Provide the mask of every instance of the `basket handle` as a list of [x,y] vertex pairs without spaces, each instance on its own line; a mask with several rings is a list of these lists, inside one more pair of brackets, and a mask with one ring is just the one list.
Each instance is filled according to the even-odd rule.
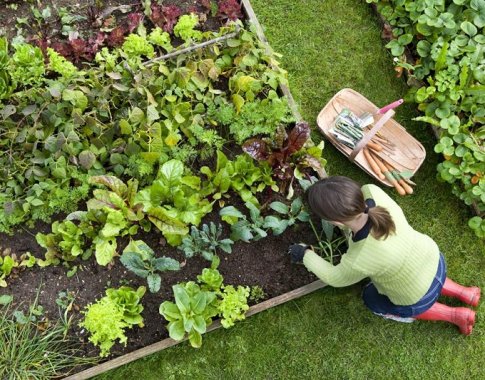
[[367,144],[376,133],[383,127],[386,122],[394,116],[395,112],[393,109],[390,109],[377,121],[372,129],[362,138],[357,145],[352,151],[349,156],[349,160],[354,161],[357,155]]

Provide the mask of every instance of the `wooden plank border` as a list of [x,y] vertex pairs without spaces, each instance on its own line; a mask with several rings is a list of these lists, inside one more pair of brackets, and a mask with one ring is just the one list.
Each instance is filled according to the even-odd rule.
[[[262,27],[258,20],[249,0],[241,0],[241,4],[244,12],[249,22],[254,25],[258,37],[265,45],[269,53],[271,50],[269,43],[265,35]],[[280,88],[283,94],[287,99],[288,103],[297,122],[304,121],[299,111],[298,106],[295,101],[289,89],[286,85],[280,85]]]
[[[78,373],[64,378],[64,380],[85,380],[101,374],[108,371],[116,368],[175,345],[186,340],[186,338],[180,341],[176,341],[170,338],[166,339],[111,360]],[[261,312],[278,305],[300,298],[326,286],[327,285],[318,280],[296,289],[253,306],[247,311],[246,316],[250,316]],[[207,332],[213,331],[221,327],[220,319],[208,327]]]

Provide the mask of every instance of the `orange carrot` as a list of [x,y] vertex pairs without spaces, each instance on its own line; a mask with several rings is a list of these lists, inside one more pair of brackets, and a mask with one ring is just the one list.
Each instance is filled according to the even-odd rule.
[[385,178],[385,176],[383,175],[381,170],[371,155],[367,148],[363,148],[363,153],[373,172],[382,180],[386,179]]
[[371,149],[375,151],[379,152],[383,150],[383,147],[380,145],[376,143],[372,142],[368,142],[366,146]]
[[383,161],[384,165],[389,169],[395,178],[403,188],[406,192],[408,194],[413,194],[413,190],[403,179],[399,177],[399,173],[397,171],[392,165],[387,162]]
[[373,155],[373,157],[375,161],[388,181],[392,184],[398,193],[399,194],[403,196],[407,194],[405,190],[401,185],[401,184],[396,181],[392,174],[381,160],[377,156]]

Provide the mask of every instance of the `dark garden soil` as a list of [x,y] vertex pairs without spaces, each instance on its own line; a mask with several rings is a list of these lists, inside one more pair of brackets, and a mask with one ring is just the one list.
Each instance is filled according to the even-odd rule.
[[[77,263],[80,267],[72,277],[67,277],[68,268],[61,266],[42,268],[37,266],[15,273],[7,279],[9,287],[0,289],[0,295],[7,294],[13,295],[15,306],[21,305],[24,309],[35,300],[38,293],[38,304],[44,307],[44,317],[53,320],[59,318],[59,309],[56,303],[59,292],[64,291],[71,293],[76,297],[72,313],[74,320],[71,331],[83,344],[83,349],[87,355],[97,355],[98,351],[89,343],[86,331],[78,327],[82,309],[88,304],[105,295],[106,288],[127,285],[135,287],[146,285],[145,280],[127,271],[116,257],[112,266],[104,267],[97,265],[93,256],[89,260]],[[232,254],[220,253],[221,262],[219,269],[224,278],[224,284],[261,286],[268,299],[313,282],[316,278],[300,265],[292,265],[286,252],[292,242],[316,243],[316,239],[309,224],[299,224],[288,230],[280,236],[270,236],[262,240],[250,243],[237,242],[234,246]],[[196,280],[196,276],[211,263],[200,257],[185,259],[182,252],[165,244],[162,234],[156,231],[139,234],[133,238],[144,240],[157,254],[174,258],[185,264],[179,272],[163,272],[161,289],[157,294],[146,293],[142,300],[144,307],[143,315],[145,323],[145,328],[135,327],[127,332],[128,344],[126,348],[117,344],[111,351],[111,358],[127,353],[168,337],[165,327],[167,323],[159,313],[159,305],[164,301],[173,299],[171,286],[182,281]],[[11,235],[0,234],[0,254],[14,253],[18,256],[28,252],[39,258],[44,258],[44,250],[36,243],[35,236],[37,232],[50,233],[50,223],[37,223],[34,228],[20,227]],[[86,0],[62,0],[58,1],[42,1],[43,6],[55,4],[58,8],[64,6],[72,12],[86,15],[87,10],[99,4],[98,11],[117,16],[119,22],[123,21],[123,13],[115,10],[109,13],[105,10],[128,4],[129,0],[92,1]],[[16,35],[15,26],[17,17],[26,17],[31,14],[29,1],[13,1],[1,0],[0,18],[0,30],[12,37]],[[198,1],[185,0],[183,1],[164,1],[164,5],[175,3],[184,10],[200,5]],[[97,31],[95,27],[84,22],[79,26],[87,37]],[[278,195],[266,193],[259,198],[262,203],[280,200]],[[202,221],[206,223],[212,220],[217,223],[219,207],[215,204],[214,211]],[[55,29],[60,27],[54,22],[44,33],[50,36],[56,36]],[[208,19],[204,27],[217,27],[221,22]],[[138,1],[131,0],[132,11],[142,11]],[[122,252],[128,241],[118,241],[118,253]],[[229,236],[229,228],[225,224],[225,236]],[[242,202],[234,206],[244,209]],[[27,34],[36,32],[33,27]],[[233,195],[231,202],[238,196]],[[63,216],[56,216],[61,220]]]
[[[86,332],[77,326],[80,316],[79,310],[105,295],[105,289],[125,285],[136,288],[147,282],[128,271],[117,259],[110,268],[99,266],[93,258],[82,262],[82,266],[71,279],[66,276],[68,269],[60,266],[27,269],[8,279],[8,287],[0,290],[0,294],[10,294],[14,296],[15,304],[22,303],[28,304],[34,301],[39,290],[38,304],[44,307],[44,316],[52,320],[57,319],[59,315],[59,309],[55,302],[60,291],[68,291],[75,295],[74,323],[71,331],[83,342],[86,353],[97,354],[95,349],[88,341]],[[288,246],[293,242],[315,243],[315,237],[308,224],[300,224],[279,236],[271,236],[256,242],[247,243],[235,242],[232,254],[220,254],[221,261],[219,269],[224,278],[224,284],[255,286],[259,285],[264,291],[267,298],[271,298],[312,282],[317,279],[302,266],[291,264],[287,252]],[[194,280],[204,267],[211,266],[209,262],[200,257],[185,259],[182,251],[165,245],[161,232],[154,232],[139,234],[134,238],[144,240],[158,255],[172,257],[185,264],[179,272],[163,272],[161,290],[156,295],[147,291],[142,300],[144,307],[143,315],[145,324],[143,328],[136,327],[127,331],[128,343],[127,348],[117,345],[111,350],[112,357],[127,353],[168,337],[165,327],[167,323],[159,313],[159,306],[163,301],[174,299],[171,286],[179,282]],[[28,251],[37,257],[43,257],[43,249],[38,246],[33,235],[37,232],[50,232],[50,224],[39,223],[34,229],[16,231],[12,237],[0,233],[0,250],[6,249],[19,255]],[[128,242],[126,241],[119,246],[120,253]],[[212,216],[208,216],[203,222],[209,221]]]

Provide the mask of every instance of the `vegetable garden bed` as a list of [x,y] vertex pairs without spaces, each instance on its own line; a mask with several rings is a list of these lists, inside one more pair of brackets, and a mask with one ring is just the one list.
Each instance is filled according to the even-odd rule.
[[[25,312],[39,328],[49,329],[49,321],[57,320],[59,308],[73,317],[69,334],[82,344],[82,356],[96,356],[100,352],[88,341],[89,333],[78,323],[84,318],[87,306],[105,296],[105,290],[129,286],[134,290],[143,286],[149,288],[142,297],[144,327],[134,326],[126,330],[127,346],[117,343],[108,350],[116,366],[130,360],[122,355],[138,349],[130,358],[137,358],[165,345],[154,343],[168,337],[165,320],[159,312],[160,303],[173,299],[172,285],[197,279],[216,250],[208,249],[205,260],[195,248],[184,251],[177,249],[184,237],[194,236],[188,228],[198,226],[222,223],[219,240],[232,236],[232,253],[226,253],[228,246],[219,245],[219,271],[226,285],[249,286],[253,304],[270,299],[248,310],[249,314],[323,286],[319,282],[306,286],[316,279],[301,266],[292,266],[285,254],[289,244],[298,241],[319,244],[311,224],[294,223],[307,218],[295,199],[303,193],[293,173],[296,167],[306,181],[315,171],[324,176],[321,148],[312,146],[307,125],[301,121],[282,74],[268,47],[242,26],[228,27],[218,35],[209,33],[217,23],[213,6],[219,4],[219,14],[224,20],[238,14],[233,2],[200,1],[196,4],[199,20],[207,16],[203,35],[188,27],[188,43],[181,27],[173,45],[189,44],[191,51],[179,54],[168,45],[164,33],[150,34],[152,44],[165,50],[166,62],[175,63],[174,81],[203,96],[207,87],[214,96],[232,91],[231,102],[221,100],[235,121],[245,105],[266,99],[266,111],[276,110],[280,119],[262,121],[272,128],[245,134],[243,124],[228,133],[237,141],[223,141],[200,126],[211,122],[227,134],[231,126],[222,120],[223,106],[214,103],[211,119],[188,125],[186,121],[209,114],[209,107],[195,111],[177,107],[179,97],[189,96],[176,85],[161,104],[155,76],[144,78],[149,66],[156,66],[161,77],[170,77],[169,63],[161,63],[143,41],[133,38],[123,48],[127,56],[113,56],[105,49],[97,59],[101,69],[94,75],[71,78],[81,74],[54,52],[51,37],[36,42],[49,56],[48,74],[29,72],[34,67],[24,62],[24,75],[32,81],[21,84],[20,70],[17,78],[4,74],[2,78],[13,90],[3,96],[1,115],[2,151],[9,145],[9,155],[4,154],[2,164],[6,180],[2,182],[2,205],[0,247],[3,258],[1,281],[8,287],[1,289],[2,301],[14,296],[12,304]],[[154,25],[167,26],[167,19],[155,17],[162,8],[151,7],[151,15],[147,17],[147,1],[126,18],[120,17],[120,28],[111,25],[106,41],[116,47],[115,38],[126,37],[146,16]],[[92,44],[101,41],[100,35],[93,33],[90,38],[75,35],[57,42],[65,56],[78,64],[93,56]],[[182,191],[179,207],[167,206],[162,211],[139,205],[155,197],[160,204],[153,181],[169,196]],[[181,270],[147,275],[146,270],[130,271],[141,258],[145,262],[160,256],[167,257],[166,266]],[[254,34],[264,41],[264,36],[248,1],[244,0],[241,8],[255,28]],[[225,59],[237,61],[240,78],[223,77]],[[286,126],[287,136],[279,129],[280,146],[269,148],[269,143],[259,139],[265,135],[274,137],[279,124]],[[166,150],[166,146],[178,149],[180,139],[196,139],[186,151],[180,149],[177,156]],[[125,4],[118,2],[97,15],[104,20],[116,14]],[[103,110],[102,98],[118,98],[118,108]],[[50,85],[41,97],[35,97],[36,81],[45,81]],[[51,13],[38,9],[37,22],[45,28]],[[110,81],[101,94],[91,91],[99,81]],[[243,149],[261,162],[254,161],[242,152],[240,144],[253,137]],[[265,72],[258,80],[251,76],[253,66]],[[233,223],[238,220],[239,230],[221,221],[221,216]],[[188,10],[193,2],[177,2],[180,9]],[[253,44],[242,56],[237,52],[246,44]],[[107,363],[90,374],[115,367]],[[25,163],[28,168],[18,165],[11,171],[11,161]],[[55,222],[54,226],[44,221],[51,213]],[[139,49],[143,49],[144,61],[138,60]],[[213,56],[204,58],[204,49],[208,49]],[[290,191],[295,193],[291,201],[285,197]],[[197,72],[198,76],[189,78],[189,70]],[[20,146],[27,147],[21,154],[15,150]],[[203,174],[198,181],[194,175],[200,170]],[[28,313],[28,304],[38,305]],[[206,47],[195,47],[203,39]],[[123,96],[134,97],[124,104]],[[32,129],[19,134],[26,125]],[[232,38],[223,38],[227,33],[234,33]],[[215,45],[207,41],[220,38]],[[21,88],[23,97],[14,94]],[[249,173],[253,178],[238,178]],[[59,200],[52,208],[50,200]],[[66,80],[57,86],[56,79]],[[67,25],[75,30],[75,22]],[[214,64],[217,57],[223,61]]]

